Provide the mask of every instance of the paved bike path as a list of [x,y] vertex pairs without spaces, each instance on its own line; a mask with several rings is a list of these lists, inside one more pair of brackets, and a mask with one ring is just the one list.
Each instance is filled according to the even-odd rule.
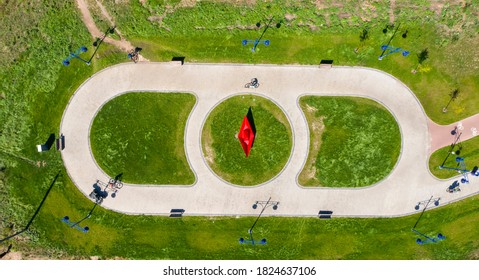
[[[400,216],[417,212],[414,207],[420,202],[434,196],[442,205],[479,192],[479,179],[470,176],[471,183],[461,188],[461,192],[450,194],[444,191],[453,180],[438,180],[430,174],[427,165],[431,145],[427,118],[419,102],[414,95],[403,83],[386,73],[372,69],[356,67],[342,67],[322,68],[314,66],[236,65],[228,64],[129,63],[114,66],[99,72],[83,83],[71,99],[63,115],[61,130],[66,140],[66,148],[62,152],[64,163],[72,180],[86,196],[93,190],[92,185],[96,180],[107,181],[109,177],[98,167],[91,153],[89,138],[90,127],[96,114],[103,105],[113,98],[126,92],[145,91],[172,92],[191,92],[196,96],[197,102],[190,115],[185,130],[185,147],[188,160],[197,180],[192,186],[144,186],[125,184],[115,198],[108,197],[101,206],[120,212],[132,214],[169,214],[171,209],[185,209],[185,215],[257,215],[259,210],[251,207],[257,200],[271,200],[280,202],[277,210],[268,209],[264,215],[295,216],[316,216],[319,210],[332,210],[336,216]],[[398,122],[402,136],[401,155],[395,168],[384,180],[370,187],[350,189],[318,188],[305,188],[298,185],[296,179],[307,157],[309,144],[309,133],[306,121],[298,104],[299,97],[308,94],[368,97],[379,102],[389,109]],[[284,110],[291,124],[293,133],[293,149],[288,163],[279,175],[267,183],[254,187],[242,187],[229,185],[211,172],[202,155],[201,142],[201,128],[208,114],[220,101],[240,93],[252,93],[267,97]],[[258,78],[261,85],[258,89],[245,89],[243,85],[254,77]]]

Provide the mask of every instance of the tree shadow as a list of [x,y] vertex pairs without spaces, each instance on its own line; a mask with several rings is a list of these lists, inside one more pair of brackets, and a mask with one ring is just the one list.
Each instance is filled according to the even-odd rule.
[[364,42],[365,40],[369,39],[369,28],[364,28],[361,32],[359,38],[360,38],[360,42]]
[[428,48],[423,49],[417,56],[418,58],[418,63],[421,64],[427,59],[429,58],[429,53]]

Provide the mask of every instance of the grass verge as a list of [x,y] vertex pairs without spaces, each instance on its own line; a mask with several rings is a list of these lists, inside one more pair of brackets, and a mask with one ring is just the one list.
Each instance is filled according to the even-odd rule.
[[[440,149],[436,151],[430,156],[429,161],[429,168],[432,174],[438,178],[442,179],[446,179],[461,175],[457,171],[444,169],[440,169],[439,166],[458,168],[458,164],[455,160],[457,156],[463,157],[465,160],[466,166],[468,170],[472,170],[473,167],[479,165],[479,137],[476,137],[460,143],[460,145],[456,145],[455,149],[451,151],[449,146]],[[455,154],[450,153],[454,152]]]
[[[255,221],[257,217],[185,217],[181,219],[153,216],[124,215],[98,207],[93,212],[91,218],[83,222],[80,226],[90,226],[90,232],[86,234],[70,228],[59,220],[67,214],[73,222],[85,217],[94,204],[86,198],[71,184],[56,184],[50,194],[34,223],[30,234],[20,236],[28,241],[32,252],[36,248],[46,248],[48,255],[42,255],[52,259],[62,258],[89,259],[91,255],[104,259],[156,259],[191,260],[268,259],[278,260],[329,259],[479,259],[479,227],[476,226],[479,221],[479,197],[474,197],[424,213],[416,229],[421,232],[430,235],[441,233],[447,237],[445,241],[429,246],[419,246],[414,242],[418,236],[410,231],[420,214],[398,218],[371,218],[367,219],[335,218],[328,220],[319,220],[315,218],[262,217],[255,226],[255,236],[267,239],[268,245],[254,247],[239,244],[238,239],[248,237],[247,231]],[[28,187],[38,178],[10,177],[11,182],[20,183],[16,194],[24,193],[28,189],[32,194],[34,207],[26,211],[32,213],[44,194],[43,187],[50,184],[49,180],[36,184],[41,188],[33,189]],[[14,245],[15,251],[20,248]]]

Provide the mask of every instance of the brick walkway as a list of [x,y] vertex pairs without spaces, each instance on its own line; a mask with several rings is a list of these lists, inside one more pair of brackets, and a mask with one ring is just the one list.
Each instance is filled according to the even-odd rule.
[[431,153],[443,147],[451,145],[455,141],[455,136],[451,134],[451,131],[456,131],[457,134],[461,134],[460,141],[464,141],[472,138],[479,135],[479,114],[477,114],[459,122],[448,125],[439,125],[428,119],[428,126],[431,139]]

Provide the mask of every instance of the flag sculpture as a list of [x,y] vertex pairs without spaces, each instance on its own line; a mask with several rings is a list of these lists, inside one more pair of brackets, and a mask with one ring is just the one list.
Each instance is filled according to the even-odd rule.
[[255,138],[255,133],[249,121],[247,116],[245,116],[242,123],[238,136],[238,138],[240,142],[245,153],[246,157],[248,157]]

